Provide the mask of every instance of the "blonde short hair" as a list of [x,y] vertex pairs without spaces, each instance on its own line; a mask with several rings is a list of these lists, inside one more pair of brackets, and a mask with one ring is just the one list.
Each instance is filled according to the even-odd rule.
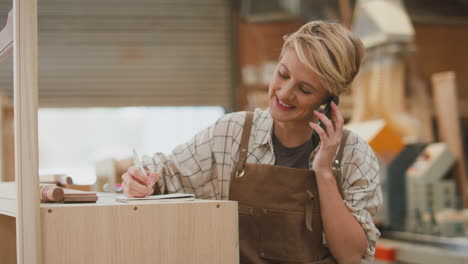
[[359,38],[343,26],[337,23],[320,21],[313,21],[304,25],[298,30],[290,35],[285,35],[281,56],[291,46],[293,46],[301,62],[315,72],[318,76],[322,84],[333,95],[338,95],[349,90],[349,86],[358,72],[365,50],[363,45]]

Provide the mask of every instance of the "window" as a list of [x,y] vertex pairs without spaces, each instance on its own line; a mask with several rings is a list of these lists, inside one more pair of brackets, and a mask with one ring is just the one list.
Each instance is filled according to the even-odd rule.
[[141,155],[146,154],[150,155],[155,152],[162,152],[168,154],[177,145],[185,142],[201,130],[209,126],[225,113],[223,107],[134,107],[112,108],[41,108],[38,113],[39,145],[39,161],[40,173],[65,173],[73,177],[74,182],[78,184],[92,184],[96,181],[95,170],[95,162],[102,159],[109,158],[123,159],[132,156],[132,149],[135,148]]

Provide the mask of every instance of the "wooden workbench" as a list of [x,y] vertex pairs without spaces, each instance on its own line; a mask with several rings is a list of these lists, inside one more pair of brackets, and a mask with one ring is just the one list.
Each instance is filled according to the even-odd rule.
[[[114,194],[99,194],[98,203],[64,204],[40,204],[40,210],[42,263],[52,264],[95,263],[205,263],[239,263],[237,209],[237,202],[226,201],[203,200],[171,202],[151,201],[126,203],[116,202]],[[16,263],[15,240],[15,226],[16,204],[14,183],[7,184],[2,183],[0,187],[0,254],[0,260],[2,264]]]

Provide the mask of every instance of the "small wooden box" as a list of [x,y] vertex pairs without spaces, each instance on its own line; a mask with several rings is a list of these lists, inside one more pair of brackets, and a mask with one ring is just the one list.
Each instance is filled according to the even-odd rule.
[[[115,202],[113,196],[100,197],[98,203],[86,204],[41,204],[40,212],[41,216],[42,263],[52,264],[97,263],[101,264],[130,263],[179,263],[222,264],[239,263],[239,258],[237,202],[229,201],[198,200],[192,201],[166,202],[154,201],[142,203],[137,202],[129,203]],[[14,256],[11,247],[12,243],[3,240],[2,244],[10,246],[1,248],[0,251],[7,249],[11,252],[0,252],[1,256],[14,261]],[[14,230],[14,221],[0,221],[0,230]],[[15,239],[10,236],[9,240]]]

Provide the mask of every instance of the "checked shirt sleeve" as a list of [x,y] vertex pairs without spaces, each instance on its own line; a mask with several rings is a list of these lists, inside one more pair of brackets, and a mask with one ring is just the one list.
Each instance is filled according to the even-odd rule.
[[187,142],[178,146],[168,155],[158,152],[151,157],[145,156],[143,159],[144,164],[150,170],[159,173],[161,177],[158,183],[159,193],[172,193],[176,192],[193,193],[197,198],[204,199],[226,199],[223,194],[228,187],[228,176],[232,166],[232,157],[234,136],[238,137],[241,130],[243,117],[239,114],[233,113],[221,117],[216,123],[200,132]]
[[345,145],[344,154],[342,161],[343,188],[344,202],[348,209],[361,225],[366,235],[368,243],[368,248],[364,259],[372,260],[375,253],[375,247],[377,240],[380,236],[380,232],[375,226],[372,218],[376,213],[382,202],[382,196],[380,184],[380,168],[376,157],[373,151],[367,143],[355,133],[351,133]]

